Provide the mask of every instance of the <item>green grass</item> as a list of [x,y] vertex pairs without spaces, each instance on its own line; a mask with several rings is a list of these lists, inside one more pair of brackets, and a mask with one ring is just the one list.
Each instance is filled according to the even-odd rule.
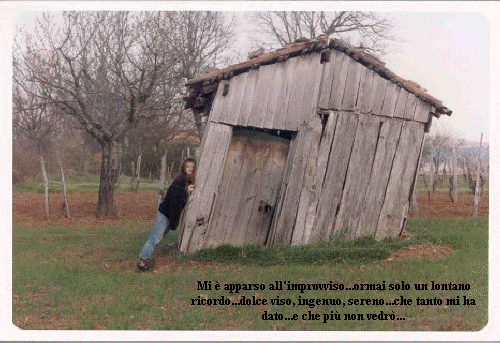
[[[376,242],[368,239],[355,242],[310,245],[306,247],[288,247],[268,248],[253,246],[237,248],[226,246],[184,255],[175,250],[176,235],[169,234],[156,251],[156,273],[138,274],[134,270],[138,252],[150,230],[149,223],[117,227],[28,227],[14,224],[13,237],[13,322],[24,329],[97,329],[130,330],[142,329],[161,330],[328,330],[357,331],[361,330],[456,331],[480,330],[487,322],[488,270],[487,266],[488,224],[486,218],[414,219],[408,221],[407,228],[412,235],[408,240],[391,240]],[[294,284],[335,283],[350,287],[356,284],[399,284],[403,281],[411,286],[409,290],[337,290],[281,291],[268,289],[276,281],[289,281]],[[412,258],[385,260],[390,253],[400,248],[421,243],[452,246],[454,253],[442,260]],[[194,306],[191,299],[230,299],[238,302],[243,295],[247,299],[288,299],[297,306],[264,305]],[[470,291],[418,291],[413,284],[437,282],[469,283]],[[311,299],[333,298],[346,305],[298,306],[299,297]],[[244,290],[234,293],[224,290],[224,284],[264,284],[264,290]],[[384,299],[384,305],[348,305],[350,299]],[[446,305],[446,298],[474,298],[476,305]],[[298,314],[298,320],[262,320],[263,312],[281,314],[286,318]],[[380,314],[381,311],[405,320],[368,320],[367,314]],[[442,299],[443,305],[414,305],[417,298]],[[413,304],[406,306],[388,305],[394,298],[413,299]],[[198,289],[198,281],[208,281],[214,286],[220,284],[222,289]],[[341,319],[323,322],[324,316],[338,313]],[[345,320],[345,314],[363,316],[363,320]],[[307,320],[309,316],[319,316],[319,320]]]
[[[99,187],[99,175],[73,175],[66,178],[66,188],[68,192],[96,192]],[[13,192],[31,192],[44,193],[44,187],[42,178],[39,176],[37,177],[28,179],[13,186]],[[60,175],[54,175],[49,177],[49,192],[63,192],[63,187]],[[158,190],[158,180],[150,180],[147,178],[142,178],[139,185],[139,190],[141,191]],[[117,185],[117,190],[126,192],[131,191],[130,186],[130,176],[122,176]]]

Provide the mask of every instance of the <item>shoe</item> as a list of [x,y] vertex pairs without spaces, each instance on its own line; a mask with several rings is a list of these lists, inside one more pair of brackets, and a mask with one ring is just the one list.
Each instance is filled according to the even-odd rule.
[[150,271],[154,269],[154,261],[152,260],[146,260],[141,258],[138,262],[137,265],[137,271],[140,272],[145,272]]

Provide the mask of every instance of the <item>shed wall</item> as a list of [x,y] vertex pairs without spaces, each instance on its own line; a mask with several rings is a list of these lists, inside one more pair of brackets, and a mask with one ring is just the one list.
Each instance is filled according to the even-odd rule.
[[286,244],[302,244],[329,239],[333,236],[341,236],[349,239],[369,235],[378,239],[399,234],[404,224],[421,152],[425,126],[430,117],[431,106],[342,53],[333,49],[329,62],[321,64],[319,52],[292,58],[285,62],[259,67],[220,83],[210,113],[198,168],[197,188],[187,209],[181,237],[181,251],[191,251],[218,244],[212,240],[208,245],[206,232],[214,215],[212,210],[222,177],[222,171],[232,135],[232,126],[236,126],[296,131],[297,135],[292,140],[275,211],[267,241],[267,245]]

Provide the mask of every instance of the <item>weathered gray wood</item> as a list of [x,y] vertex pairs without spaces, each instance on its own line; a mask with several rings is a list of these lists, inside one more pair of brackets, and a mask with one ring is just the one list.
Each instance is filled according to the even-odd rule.
[[311,150],[318,147],[313,147],[314,137],[315,139],[314,128],[308,125],[303,125],[300,129],[296,138],[297,142],[292,159],[286,187],[280,208],[280,212],[277,215],[276,221],[273,224],[273,229],[268,241],[268,245],[290,244],[297,214],[297,210],[300,198],[300,194],[304,178],[305,169],[307,161],[307,157]]
[[304,223],[304,228],[302,236],[297,238],[296,244],[306,244],[310,242],[312,233],[315,228],[314,225],[316,220],[318,205],[322,195],[324,181],[327,173],[328,163],[330,159],[333,138],[338,117],[338,112],[329,111],[327,121],[320,139],[318,154],[311,190],[310,204],[307,209],[306,216]]
[[[266,112],[262,125],[263,128],[276,129],[275,122],[278,116],[283,116],[284,108],[278,108],[278,104],[281,97],[285,96],[286,90],[285,78],[286,74],[285,63],[276,63],[268,67],[272,68],[272,75],[271,82],[269,86],[271,90],[269,96]],[[285,128],[283,124],[280,128],[280,129]]]
[[357,101],[360,84],[360,81],[362,69],[367,69],[359,63],[353,59],[350,59],[345,88],[342,104],[342,109],[345,110],[351,111],[355,110]]
[[225,97],[221,94],[223,94],[224,85],[227,81],[223,81],[219,83],[212,105],[211,112],[210,110],[208,121],[215,122],[213,123],[218,123],[223,111]]
[[[229,244],[237,246],[250,243],[265,244],[279,188],[282,182],[284,167],[288,151],[289,141],[260,132],[243,130],[236,131],[229,148],[227,158],[219,187],[214,203],[209,228],[206,233],[204,247],[212,247],[222,244]],[[261,202],[269,207],[261,206]]]
[[356,109],[363,113],[367,114],[371,112],[371,105],[372,107],[371,96],[373,87],[374,79],[375,72],[367,68],[362,68],[360,86],[357,100]]
[[238,125],[243,126],[247,126],[248,121],[250,116],[254,100],[254,94],[255,90],[258,79],[259,71],[258,69],[254,69],[246,72],[247,76],[246,77],[243,94],[244,94],[241,105],[238,120]]
[[416,95],[409,93],[405,107],[404,114],[404,119],[413,120],[415,112],[417,101]]
[[199,249],[203,243],[202,237],[206,232],[215,195],[220,179],[230,141],[232,134],[232,127],[227,125],[211,123],[207,128],[207,135],[203,149],[203,154],[200,158],[197,173],[196,189],[192,196],[191,204],[187,209],[185,226],[183,230],[183,234],[180,246],[180,251],[193,251]]
[[252,108],[251,107],[250,115],[247,122],[247,126],[262,128],[265,119],[268,114],[267,110],[270,93],[275,92],[270,86],[273,79],[274,69],[272,66],[261,66],[259,69],[258,77],[255,90],[254,92]]
[[418,122],[424,123],[428,122],[430,117],[430,113],[432,105],[427,102],[417,99],[416,109],[415,112],[414,117],[413,119]]
[[356,237],[373,236],[376,230],[380,213],[384,200],[394,157],[401,133],[402,124],[401,120],[387,118],[383,120],[380,132],[374,159],[370,180],[364,198],[357,231]]
[[300,125],[318,120],[318,104],[320,95],[321,79],[323,68],[323,64],[320,63],[321,58],[321,54],[317,53],[313,53],[305,57],[307,57],[301,66],[303,68],[307,71],[305,76],[302,80],[305,86],[302,96],[302,100],[297,114],[299,117],[299,128]]
[[288,105],[290,97],[291,89],[292,77],[295,72],[295,69],[298,64],[298,60],[294,58],[289,58],[285,63],[281,63],[282,67],[281,74],[281,81],[278,86],[279,87],[276,91],[277,96],[276,107],[274,114],[274,119],[273,128],[280,130],[285,130],[287,127],[287,117]]
[[378,222],[377,229],[375,233],[375,239],[379,240],[388,237],[396,237],[401,231],[408,211],[410,196],[411,186],[416,174],[416,169],[424,135],[424,125],[420,123],[405,121],[403,125],[400,138],[392,166],[386,194]]
[[371,109],[371,113],[376,115],[380,115],[381,113],[386,91],[389,81],[383,78],[376,73],[374,76],[372,92],[370,98]]
[[309,56],[298,56],[291,59],[297,61],[294,73],[291,75],[289,97],[286,116],[286,129],[295,131],[298,130],[301,122],[304,110],[303,105],[304,93],[312,86],[307,84],[303,81],[306,79],[309,72],[307,68],[309,60]]
[[268,141],[267,149],[268,153],[262,156],[263,162],[262,177],[258,185],[258,191],[247,227],[245,231],[244,244],[262,244],[266,243],[267,238],[273,214],[276,207],[276,202],[279,190],[282,183],[285,165],[290,143],[288,140],[273,137],[273,139]]
[[242,102],[245,95],[244,92],[245,87],[247,78],[247,73],[243,73],[234,77],[229,80],[229,93],[224,97],[223,108],[222,113],[219,119],[219,122],[231,125],[236,125],[238,122],[241,109]]
[[401,89],[401,87],[395,83],[389,82],[387,86],[385,95],[384,100],[381,111],[381,116],[393,117],[396,105],[397,100]]
[[281,214],[284,209],[284,201],[288,186],[291,172],[293,159],[300,147],[298,144],[299,142],[298,135],[291,139],[288,153],[287,158],[285,163],[283,179],[281,184],[279,190],[273,217],[271,223],[266,242],[267,245],[272,245],[273,238],[277,227],[279,232],[279,230],[281,223]]
[[347,172],[345,178],[345,183],[339,210],[336,219],[333,234],[349,239],[356,238],[359,221],[363,203],[365,200],[365,194],[370,179],[379,133],[379,125],[380,119],[376,116],[360,114],[356,132],[354,144],[349,161]]
[[401,88],[396,104],[393,116],[399,118],[405,118],[405,111],[406,105],[408,98],[408,93],[405,89]]
[[320,142],[321,140],[322,126],[320,117],[316,116],[309,122],[311,139],[311,147],[305,157],[304,155],[305,165],[304,175],[301,188],[295,223],[292,234],[291,241],[291,245],[300,244],[311,234],[305,232],[306,226],[306,220],[309,212],[311,211],[315,201],[317,187],[315,182],[319,177],[317,168],[319,149],[321,146]]
[[337,119],[330,152],[326,174],[322,184],[319,184],[315,187],[321,187],[321,194],[317,206],[317,211],[315,221],[309,242],[328,240],[332,231],[337,211],[340,204],[344,182],[349,160],[354,142],[355,135],[358,122],[358,115],[348,112],[339,112]]
[[239,181],[243,186],[241,194],[235,194],[236,199],[233,196],[233,202],[237,204],[233,219],[233,224],[226,231],[225,242],[234,246],[243,244],[249,220],[252,214],[257,195],[259,184],[262,180],[262,172],[264,160],[262,155],[267,152],[268,143],[259,140],[248,139],[246,143],[246,150],[245,159],[239,177]]
[[342,104],[346,83],[347,75],[349,67],[350,61],[351,60],[349,56],[343,53],[338,53],[336,56],[334,78],[332,85],[332,89],[330,99],[329,109],[341,110]]
[[216,198],[214,200],[214,205],[208,229],[205,238],[204,247],[213,247],[225,243],[224,238],[228,229],[232,228],[236,210],[237,203],[234,198],[243,196],[243,183],[239,178],[245,157],[245,154],[247,137],[233,137],[229,147],[221,180],[218,189]]
[[325,63],[324,64],[323,76],[320,91],[320,95],[318,105],[320,109],[330,109],[330,98],[332,90],[333,81],[335,77],[334,73],[335,71],[335,67],[337,58],[336,57],[340,52],[335,50],[331,50],[330,61]]

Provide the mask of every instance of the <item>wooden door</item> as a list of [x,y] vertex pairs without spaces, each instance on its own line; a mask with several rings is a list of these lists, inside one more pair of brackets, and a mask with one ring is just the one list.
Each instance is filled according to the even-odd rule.
[[233,134],[225,164],[222,177],[215,200],[205,243],[206,247],[217,246],[223,244],[239,245],[250,244],[265,244],[273,216],[280,187],[282,182],[285,164],[289,148],[289,140],[263,132],[235,128]]

